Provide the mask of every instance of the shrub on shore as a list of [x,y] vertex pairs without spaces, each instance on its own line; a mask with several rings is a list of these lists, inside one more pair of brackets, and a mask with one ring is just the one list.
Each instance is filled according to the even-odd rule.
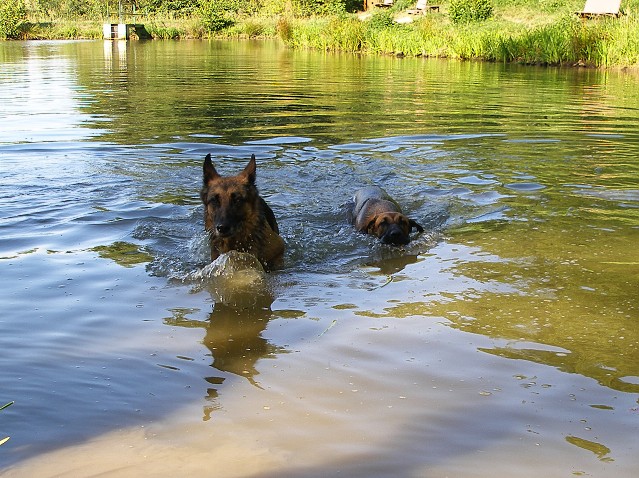
[[3,0],[0,4],[0,39],[15,39],[20,37],[26,27],[27,19],[27,10],[22,0]]
[[210,32],[217,32],[230,27],[235,24],[234,17],[238,12],[238,2],[234,0],[203,0],[197,10],[199,16],[203,25],[204,29]]
[[492,16],[493,12],[493,4],[491,0],[451,0],[449,7],[449,17],[454,24],[466,23],[486,20]]

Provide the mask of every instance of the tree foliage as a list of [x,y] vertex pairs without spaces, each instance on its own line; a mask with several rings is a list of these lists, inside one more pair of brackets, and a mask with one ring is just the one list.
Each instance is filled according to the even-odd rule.
[[107,13],[113,15],[118,13],[120,4],[123,8],[124,13],[161,14],[177,17],[184,17],[195,14],[214,23],[232,20],[237,15],[254,15],[258,14],[271,15],[289,14],[294,16],[339,15],[348,12],[353,12],[363,8],[363,0],[120,0],[60,0],[0,0],[3,10],[8,5],[24,2],[28,13],[39,18],[45,17],[54,18],[84,17],[93,19],[106,17]]
[[27,12],[24,4],[22,0],[3,0],[0,3],[0,39],[9,39],[19,38],[26,23],[27,19]]
[[210,32],[217,32],[234,24],[234,15],[237,14],[241,7],[242,0],[202,0],[201,4],[198,10],[199,15],[202,21],[203,27]]

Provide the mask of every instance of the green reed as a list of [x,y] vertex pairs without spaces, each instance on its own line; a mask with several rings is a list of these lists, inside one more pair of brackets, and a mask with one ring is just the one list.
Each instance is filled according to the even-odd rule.
[[639,22],[633,17],[628,16],[617,19],[603,19],[592,21],[582,21],[576,18],[564,17],[556,22],[506,36],[502,36],[497,47],[491,45],[494,39],[490,37],[491,48],[483,55],[486,59],[497,61],[561,65],[566,64],[577,64],[593,66],[630,66],[639,64]]
[[351,52],[362,51],[365,37],[366,24],[351,16],[342,17],[318,17],[302,21],[294,19],[278,23],[278,31],[282,39],[290,46],[297,48],[307,48],[332,51],[346,51]]
[[162,39],[164,40],[186,38],[186,31],[183,29],[173,25],[167,25],[162,22],[156,22],[154,21],[144,26],[153,39]]
[[[543,0],[537,3],[530,0],[494,0],[495,6],[492,17],[484,21],[453,23],[448,13],[449,1],[435,2],[441,5],[441,12],[414,16],[411,23],[398,23],[405,9],[413,6],[413,0],[397,0],[391,9],[380,9],[367,18],[343,12],[333,15],[300,16],[299,12],[263,10],[236,15],[228,26],[218,31],[212,31],[207,25],[206,20],[195,11],[182,15],[154,13],[140,19],[154,39],[170,39],[224,37],[277,37],[293,48],[310,48],[319,50],[454,58],[531,64],[609,66],[639,66],[639,0],[624,0],[625,15],[618,18],[580,19],[573,13],[584,5],[581,0],[570,0],[567,5],[558,0]],[[102,34],[101,19],[76,18],[30,19],[18,37],[29,39],[42,38],[100,38]]]
[[102,38],[103,34],[102,26],[100,22],[83,20],[84,21],[74,20],[60,20],[53,22],[29,22],[27,27],[20,38],[32,40],[36,39],[43,40],[48,40],[61,39],[65,40],[82,39],[97,39]]
[[444,57],[460,59],[478,59],[501,62],[516,62],[528,64],[610,66],[639,66],[639,17],[631,14],[616,18],[603,18],[591,20],[582,20],[572,13],[565,13],[547,23],[530,26],[498,20],[457,25],[447,21],[443,15],[424,16],[409,24],[392,24],[388,25],[358,20],[353,17],[325,18],[294,22],[287,33],[287,43],[294,47],[414,56]]

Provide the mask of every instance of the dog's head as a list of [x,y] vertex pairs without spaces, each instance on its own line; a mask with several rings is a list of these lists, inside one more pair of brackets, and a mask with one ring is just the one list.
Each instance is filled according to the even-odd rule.
[[203,166],[203,186],[201,190],[201,198],[205,207],[205,226],[211,237],[224,238],[232,237],[244,230],[246,224],[253,220],[257,210],[256,206],[259,196],[255,185],[256,171],[255,155],[252,155],[251,159],[242,172],[235,176],[224,177],[219,175],[212,163],[210,154],[206,155]]
[[384,212],[373,217],[367,226],[366,232],[379,238],[383,244],[400,245],[407,245],[410,241],[410,233],[414,227],[419,233],[423,232],[423,227],[413,220],[398,212]]

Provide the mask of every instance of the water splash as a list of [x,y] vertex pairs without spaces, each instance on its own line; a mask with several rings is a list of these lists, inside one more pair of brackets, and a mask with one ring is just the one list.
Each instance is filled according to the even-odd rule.
[[221,255],[215,260],[203,268],[187,275],[187,281],[197,283],[197,289],[208,290],[216,302],[238,309],[265,308],[270,306],[274,299],[267,276],[262,266],[256,257],[250,254],[236,251],[231,251]]

